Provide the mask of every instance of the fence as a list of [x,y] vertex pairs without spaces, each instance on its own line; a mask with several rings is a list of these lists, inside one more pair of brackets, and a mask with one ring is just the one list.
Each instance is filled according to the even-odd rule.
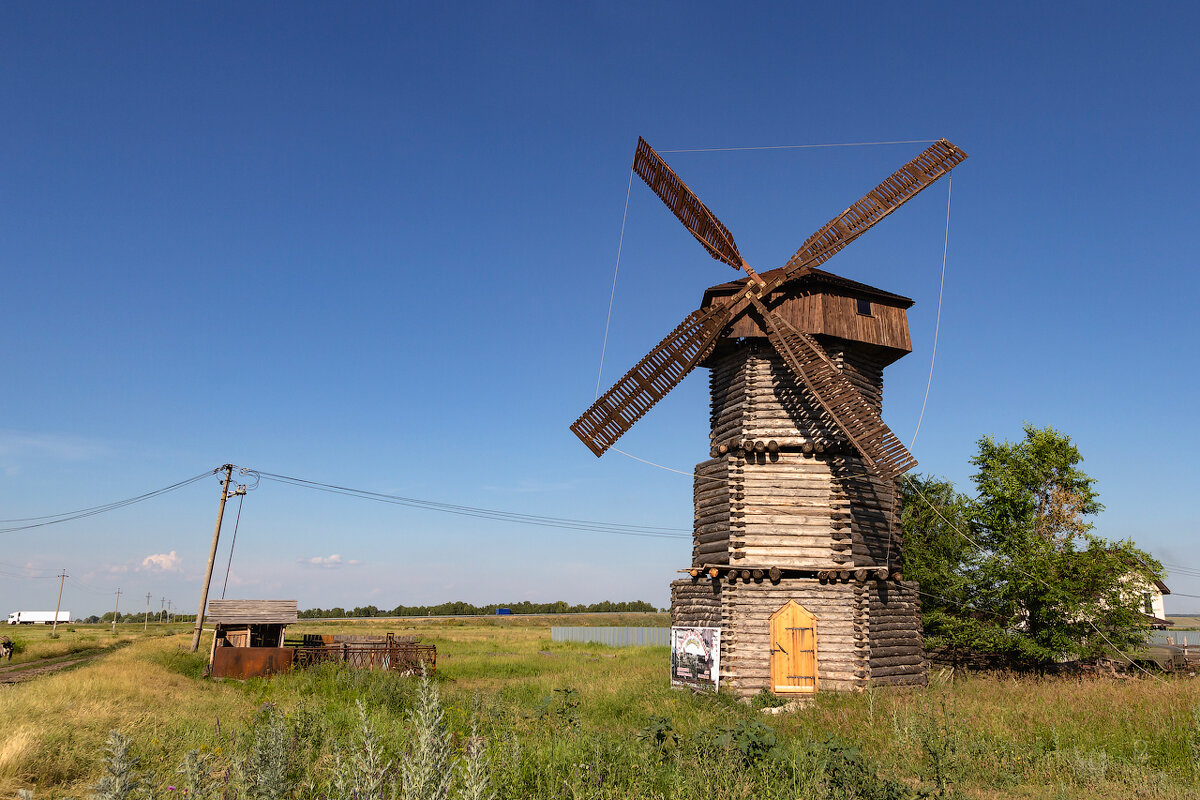
[[1192,630],[1153,630],[1148,644],[1161,646],[1200,647],[1200,631]]
[[593,643],[611,646],[670,646],[670,628],[643,627],[552,627],[551,640],[557,642],[570,642]]
[[294,653],[293,663],[300,668],[319,663],[345,663],[355,669],[378,669],[395,671],[405,674],[426,671],[433,672],[436,667],[436,647],[432,645],[421,645],[414,636],[396,636],[390,633],[384,636],[354,635],[320,635],[306,634],[301,641],[286,642]]

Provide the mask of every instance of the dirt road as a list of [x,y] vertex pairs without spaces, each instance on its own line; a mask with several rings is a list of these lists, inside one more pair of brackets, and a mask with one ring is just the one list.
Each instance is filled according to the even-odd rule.
[[46,663],[32,662],[0,667],[0,685],[18,683],[44,675],[100,657],[105,652],[97,652],[89,654],[76,656],[70,656],[57,660],[51,660]]

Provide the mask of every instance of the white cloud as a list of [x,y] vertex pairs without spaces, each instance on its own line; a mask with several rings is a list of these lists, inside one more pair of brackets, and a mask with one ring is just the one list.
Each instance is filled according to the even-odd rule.
[[343,559],[341,555],[336,553],[326,557],[317,556],[305,559],[300,559],[299,563],[303,565],[329,569],[336,568],[348,565],[357,565],[361,561],[350,559]]
[[176,572],[181,571],[181,557],[177,555],[176,551],[173,550],[166,554],[153,554],[146,557],[142,560],[140,568],[149,571]]

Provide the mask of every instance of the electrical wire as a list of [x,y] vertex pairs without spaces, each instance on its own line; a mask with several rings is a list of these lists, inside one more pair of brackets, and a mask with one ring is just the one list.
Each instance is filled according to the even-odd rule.
[[672,539],[691,538],[682,528],[636,525],[567,518],[559,518],[432,501],[325,483],[243,467],[242,474],[253,474],[263,479],[309,489],[398,505],[465,516],[544,527],[650,538],[667,538]]
[[63,523],[97,515],[148,500],[179,489],[215,474],[218,470],[214,469],[156,490],[132,497],[110,503],[58,514],[18,519],[0,520],[0,524],[16,522],[28,522],[29,524],[11,526],[0,528],[0,533],[9,533]]
[[239,496],[239,504],[235,521],[235,527],[232,536],[226,572],[222,590],[221,599],[225,599],[225,595],[231,568],[232,559],[236,541],[245,494],[241,493]]

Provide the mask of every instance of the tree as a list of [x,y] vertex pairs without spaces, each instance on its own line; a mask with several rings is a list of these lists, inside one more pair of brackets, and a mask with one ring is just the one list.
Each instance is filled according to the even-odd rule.
[[959,532],[969,530],[972,508],[972,500],[957,491],[952,483],[946,479],[916,474],[905,478],[900,485],[901,509],[901,525],[905,547],[903,568],[907,578],[918,582],[922,596],[922,621],[928,645],[936,647],[945,644],[967,646],[977,639],[971,611],[977,591],[976,582],[981,555],[968,539]]
[[1103,510],[1093,479],[1080,468],[1082,457],[1070,438],[1050,427],[1039,428],[1026,424],[1022,441],[1010,443],[984,436],[971,463],[979,470],[972,476],[978,495],[972,500],[959,495],[948,482],[918,476],[905,482],[902,522],[907,548],[906,573],[922,583],[925,624],[934,639],[984,652],[1004,654],[1028,664],[1046,663],[1073,656],[1095,656],[1144,644],[1149,626],[1129,579],[1151,580],[1162,575],[1162,566],[1130,541],[1109,542],[1093,534],[1091,519]]

